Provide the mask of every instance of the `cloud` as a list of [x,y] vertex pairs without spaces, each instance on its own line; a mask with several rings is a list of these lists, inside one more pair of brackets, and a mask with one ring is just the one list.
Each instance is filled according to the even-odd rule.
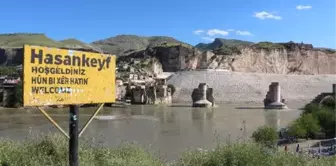
[[207,31],[207,33],[209,36],[220,35],[225,36],[229,34],[229,32],[223,30],[215,29],[211,29]]
[[251,32],[247,31],[243,31],[237,30],[236,33],[237,35],[248,36],[253,36],[253,34]]
[[235,31],[235,29],[228,29],[226,30],[230,32],[231,31]]
[[209,37],[202,37],[203,40],[210,41],[212,42],[216,39]]
[[263,11],[261,12],[256,12],[254,16],[258,18],[263,20],[266,19],[270,19],[281,20],[282,18],[283,17],[279,16]]
[[196,35],[199,35],[205,31],[203,30],[196,30],[192,32]]
[[312,8],[312,6],[308,5],[300,5],[296,6],[296,9],[299,10],[308,10]]

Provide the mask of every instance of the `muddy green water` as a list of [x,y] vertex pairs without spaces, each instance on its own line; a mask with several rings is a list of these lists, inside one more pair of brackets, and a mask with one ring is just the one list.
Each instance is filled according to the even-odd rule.
[[[300,115],[298,108],[302,107],[306,103],[289,103],[289,110],[264,110],[261,105],[233,104],[223,104],[211,109],[207,108],[193,108],[188,105],[161,106],[145,105],[135,105],[124,108],[118,108],[104,107],[99,115],[101,119],[94,119],[82,136],[86,138],[94,138],[105,146],[110,147],[114,147],[125,141],[134,141],[146,147],[152,146],[154,150],[160,150],[160,155],[167,159],[175,159],[182,152],[189,148],[203,148],[208,149],[214,147],[217,140],[225,141],[229,139],[232,141],[241,140],[244,136],[249,137],[256,128],[265,124],[279,128],[285,126]],[[24,139],[28,136],[30,132],[60,132],[36,109],[0,109],[0,136],[15,139]],[[48,108],[47,111],[64,129],[68,130],[68,109],[54,109]],[[79,122],[81,127],[89,119],[95,108],[80,108]],[[243,122],[246,122],[245,133]]]

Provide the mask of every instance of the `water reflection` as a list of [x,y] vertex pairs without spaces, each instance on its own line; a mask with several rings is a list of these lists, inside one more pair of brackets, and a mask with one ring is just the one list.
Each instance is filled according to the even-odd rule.
[[[132,105],[124,108],[114,108],[104,107],[99,114],[101,118],[95,119],[83,134],[83,137],[91,138],[94,137],[96,141],[103,142],[105,146],[113,147],[118,145],[124,141],[135,141],[144,145],[152,145],[160,150],[163,155],[169,159],[175,158],[181,152],[188,148],[192,147],[197,148],[212,147],[215,143],[216,137],[215,133],[219,134],[223,142],[230,135],[231,141],[241,140],[249,136],[258,127],[265,124],[276,127],[286,125],[298,116],[300,112],[294,110],[290,111],[282,111],[258,109],[247,109],[253,106],[244,107],[235,105],[221,105],[217,108],[211,108],[171,107],[147,105]],[[37,110],[8,110],[4,109],[0,115],[0,136],[16,139],[21,139],[29,134],[30,127],[36,132],[58,132],[52,124]],[[63,109],[47,109],[47,111],[60,125],[64,129],[68,130],[68,108]],[[80,126],[84,125],[96,108],[81,108],[79,114]]]
[[265,114],[265,125],[267,125],[271,127],[273,127],[278,130],[280,130],[281,126],[280,111],[282,110],[266,110],[264,116]]
[[197,129],[199,132],[203,132],[205,130],[212,131],[212,127],[213,125],[212,120],[214,112],[213,109],[203,109],[193,108],[191,112],[192,121],[192,125],[197,128]]

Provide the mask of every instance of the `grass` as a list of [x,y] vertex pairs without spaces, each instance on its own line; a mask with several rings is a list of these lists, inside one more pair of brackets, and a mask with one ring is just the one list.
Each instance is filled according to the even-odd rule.
[[34,45],[44,46],[55,47],[62,47],[63,45],[62,43],[55,41],[49,38],[43,34],[37,34],[31,33],[33,34],[25,33],[19,33],[17,34],[1,34],[0,37],[0,46],[2,47],[6,47],[10,48],[15,47],[21,47],[25,44]]
[[84,43],[78,40],[74,39],[68,39],[61,41],[56,41],[50,38],[43,34],[37,33],[14,33],[12,34],[0,34],[0,47],[7,48],[19,48],[23,47],[24,44],[42,46],[55,47],[72,48],[74,44],[83,48],[90,49],[92,49]]
[[197,44],[195,47],[199,49],[204,51],[207,50],[211,50],[225,48],[231,47],[246,46],[253,44],[253,42],[246,41],[233,39],[228,39],[216,38],[214,42],[208,44],[202,43]]
[[[41,165],[56,166],[64,166],[68,165],[68,143],[65,137],[52,134],[53,135],[40,136],[39,139],[30,138],[24,141],[1,140],[0,145],[0,166],[19,166],[23,165],[28,166],[37,166]],[[79,155],[80,166],[152,166],[157,166],[161,165],[161,161],[152,154],[147,152],[142,148],[133,144],[124,144],[114,149],[109,149],[97,146],[92,146],[87,143],[87,141],[80,140]]]
[[154,45],[151,45],[151,47],[171,47],[180,46],[188,48],[190,48],[190,49],[194,47],[188,44],[182,43],[175,43],[171,42],[169,43],[162,43]]
[[260,42],[254,45],[254,46],[260,49],[269,49],[267,50],[274,49],[285,49],[285,46],[281,44],[269,42]]
[[60,41],[60,42],[66,46],[68,46],[72,47],[74,45],[84,48],[89,49],[93,49],[86,44],[76,39],[71,38],[69,39],[68,39]]
[[[89,144],[90,141],[80,140],[79,156],[80,166],[159,166],[163,165],[184,166],[210,166],[243,165],[260,165],[273,166],[284,165],[288,166],[293,165],[297,166],[304,165],[317,165],[321,166],[334,165],[336,158],[334,157],[315,159],[283,152],[271,152],[267,149],[259,145],[253,143],[233,144],[224,145],[218,144],[218,147],[212,151],[205,152],[199,151],[187,151],[181,155],[179,159],[173,162],[168,163],[162,160],[158,157],[135,144],[125,143],[116,148],[107,148],[100,146]],[[22,165],[29,166],[45,165],[52,166],[62,166],[68,165],[68,141],[62,136],[55,134],[30,137],[23,141],[0,140],[0,166],[18,166]]]
[[143,50],[149,47],[167,47],[174,46],[182,44],[182,45],[192,47],[191,45],[186,44],[171,37],[161,36],[155,36],[149,37],[133,35],[117,35],[117,36],[94,42],[93,45],[97,46],[110,53],[118,55],[128,55],[130,50],[134,51],[138,51]]
[[236,165],[243,166],[247,165],[264,166],[279,166],[283,165],[290,166],[295,166],[314,165],[319,166],[334,165],[336,161],[335,157],[324,158],[318,159],[309,158],[302,155],[294,155],[294,154],[276,151],[277,152],[272,152],[268,149],[262,147],[262,146],[252,143],[245,143],[240,144],[233,144],[224,146],[220,146],[213,151],[203,153],[194,151],[184,153],[180,159],[176,166],[224,166],[231,166]]

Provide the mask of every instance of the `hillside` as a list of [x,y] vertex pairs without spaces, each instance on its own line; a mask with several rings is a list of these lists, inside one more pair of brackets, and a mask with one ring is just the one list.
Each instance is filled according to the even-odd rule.
[[71,47],[76,48],[76,47],[80,48],[84,48],[89,49],[93,47],[91,46],[90,45],[85,43],[73,38],[68,38],[70,39],[61,40],[60,43],[61,43],[66,47]]
[[22,64],[23,49],[23,45],[26,44],[31,45],[44,46],[62,48],[80,50],[95,52],[100,52],[104,51],[99,48],[90,45],[75,39],[68,39],[60,41],[57,41],[50,38],[43,34],[39,33],[14,33],[10,34],[0,34],[0,65],[17,65]]
[[50,38],[43,34],[37,33],[14,33],[12,34],[0,34],[0,48],[6,49],[11,48],[22,48],[24,44],[32,45],[45,46],[63,48],[77,49],[90,50],[95,50],[95,48],[89,44],[87,44],[76,39],[67,39],[59,41],[54,40]]
[[62,43],[49,38],[43,34],[35,33],[15,33],[13,34],[0,34],[0,48],[17,48],[21,47],[25,44],[34,45],[48,46],[53,47],[62,47],[65,45]]
[[211,43],[200,43],[195,46],[197,48],[203,51],[209,50],[213,50],[218,49],[224,47],[230,47],[247,46],[253,44],[253,42],[246,41],[233,39],[225,39],[217,38]]
[[187,44],[173,38],[164,36],[158,36],[146,37],[134,35],[117,35],[117,36],[93,42],[92,45],[99,47],[108,53],[120,56],[127,55],[131,52],[145,49],[148,47],[153,47],[163,45],[164,45]]

